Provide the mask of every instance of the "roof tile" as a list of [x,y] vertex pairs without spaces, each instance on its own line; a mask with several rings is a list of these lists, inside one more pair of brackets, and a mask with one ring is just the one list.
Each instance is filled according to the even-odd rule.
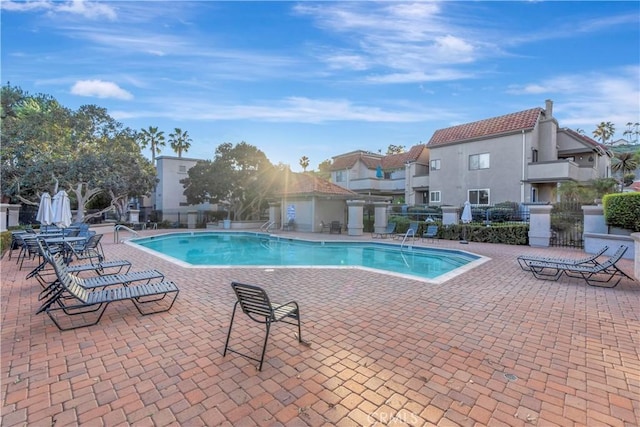
[[523,111],[451,127],[437,130],[428,143],[428,146],[432,146],[483,138],[516,131],[531,129],[535,126],[541,113],[545,110],[541,108],[535,108]]

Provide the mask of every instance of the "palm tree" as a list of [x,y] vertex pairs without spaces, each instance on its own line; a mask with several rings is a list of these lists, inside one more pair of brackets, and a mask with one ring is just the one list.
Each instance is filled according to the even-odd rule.
[[593,136],[597,139],[599,139],[603,144],[607,144],[610,138],[612,138],[615,133],[615,125],[611,122],[601,122],[593,132]]
[[304,172],[306,172],[306,170],[309,165],[309,158],[306,156],[302,156],[299,161],[300,166],[302,167]]
[[165,146],[165,137],[163,131],[158,131],[158,127],[149,126],[148,129],[141,129],[140,133],[138,133],[138,141],[141,148],[145,148],[148,146],[150,147],[152,156],[152,163],[155,167],[155,158],[156,154],[161,154],[160,146]]
[[623,134],[624,136],[628,136],[628,140],[629,144],[634,143],[635,145],[638,141],[638,137],[640,136],[640,123],[636,122],[636,123],[629,122],[627,123],[626,124],[627,128],[624,132]]
[[169,140],[171,148],[178,154],[178,157],[181,157],[183,152],[187,152],[191,145],[192,140],[189,136],[187,131],[183,131],[179,128],[175,128],[173,133],[169,134]]
[[624,152],[615,154],[615,160],[610,169],[614,172],[620,172],[623,176],[628,173],[632,173],[638,166],[634,153],[628,152]]

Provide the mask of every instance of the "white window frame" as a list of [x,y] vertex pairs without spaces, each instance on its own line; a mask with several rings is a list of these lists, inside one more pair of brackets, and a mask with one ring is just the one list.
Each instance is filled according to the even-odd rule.
[[336,171],[336,182],[343,182],[347,181],[344,179],[344,171]]
[[469,156],[469,170],[475,170],[490,169],[490,153],[480,153],[478,154],[473,154]]
[[178,168],[178,173],[182,174],[186,174],[187,173],[187,169],[186,165],[179,165]]
[[430,170],[434,171],[435,170],[440,170],[441,166],[441,159],[432,159],[434,160],[430,160]]
[[429,203],[441,203],[441,191],[430,191],[429,194]]
[[[490,189],[486,188],[484,189],[471,189],[467,190],[468,198],[469,201],[471,205],[479,206],[480,205],[490,205]],[[486,192],[486,201],[485,203],[481,203],[480,196],[480,192]],[[475,193],[475,198],[472,194],[472,192]]]

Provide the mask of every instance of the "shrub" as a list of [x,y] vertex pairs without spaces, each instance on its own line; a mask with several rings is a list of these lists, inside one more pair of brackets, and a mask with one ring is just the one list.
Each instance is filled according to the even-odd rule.
[[529,224],[515,224],[486,226],[478,224],[458,224],[456,225],[450,225],[441,229],[439,233],[439,237],[449,240],[465,240],[474,242],[497,243],[515,245],[528,245]]
[[626,193],[608,194],[603,197],[603,207],[605,219],[607,225],[617,227],[628,229],[634,232],[640,232],[640,193]]
[[0,233],[0,258],[2,258],[7,250],[10,248],[12,237],[11,231],[5,231]]

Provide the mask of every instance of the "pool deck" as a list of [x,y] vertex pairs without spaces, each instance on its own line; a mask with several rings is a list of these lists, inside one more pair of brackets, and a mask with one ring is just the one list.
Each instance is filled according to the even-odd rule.
[[[156,268],[180,286],[180,296],[171,311],[142,317],[129,301],[111,304],[98,325],[61,333],[46,315],[37,315],[39,283],[24,278],[35,262],[19,270],[14,259],[1,259],[1,426],[255,426],[365,426],[369,425],[454,426],[636,426],[640,424],[640,283],[625,279],[613,290],[586,286],[582,280],[563,277],[559,282],[540,281],[520,269],[515,258],[521,254],[574,257],[585,255],[581,250],[438,241],[416,244],[470,251],[490,260],[443,283],[428,283],[356,269],[184,268],[128,245],[113,242],[112,233],[102,239],[107,259],[129,259],[136,270]],[[311,346],[300,345],[294,337],[295,328],[285,324],[273,325],[262,372],[256,371],[256,363],[232,353],[221,356],[235,298],[229,283],[234,280],[266,287],[273,300],[297,300],[301,306],[303,337]],[[258,354],[263,332],[240,315],[234,326],[231,346]],[[307,235],[287,232],[279,234],[327,239],[371,240],[369,233],[361,237],[324,234]],[[632,260],[623,260],[618,265],[632,276]],[[141,231],[144,236],[168,231]]]

